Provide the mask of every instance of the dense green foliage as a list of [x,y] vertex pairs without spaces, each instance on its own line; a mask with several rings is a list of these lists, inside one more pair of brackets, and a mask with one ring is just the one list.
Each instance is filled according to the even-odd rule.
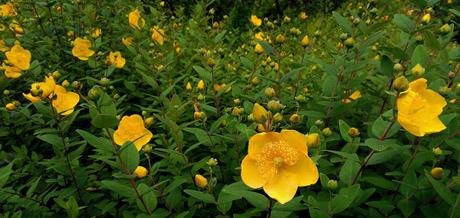
[[[4,61],[0,81],[0,217],[275,217],[460,217],[460,48],[456,42],[460,10],[455,2],[428,0],[400,1],[285,1],[134,1],[41,0],[37,1],[11,1],[18,15],[0,17],[0,36],[8,50],[17,43],[32,53],[30,68],[17,78],[7,78],[3,73],[8,58],[4,50],[0,55]],[[320,174],[318,183],[307,187],[300,187],[293,199],[284,205],[272,199],[261,189],[251,189],[241,181],[241,162],[248,152],[248,140],[261,129],[251,115],[255,103],[260,103],[278,117],[271,125],[271,131],[292,129],[304,134],[319,133],[320,145],[309,147],[308,155],[314,160]],[[398,122],[396,102],[400,93],[392,83],[401,75],[412,81],[422,77],[428,81],[428,87],[443,96],[447,103],[439,117],[446,128],[442,131],[420,137],[414,136]],[[32,103],[24,97],[33,83],[43,81],[48,74],[58,83],[80,96],[79,102],[72,113],[66,116],[57,114],[52,98]],[[132,142],[118,146],[113,137],[122,116],[140,114],[154,137],[139,152]],[[72,51],[76,37],[89,39],[94,53],[87,61],[78,58]],[[140,31],[129,25],[128,14],[137,8],[146,24]],[[118,50],[127,61],[121,69],[107,63],[107,55]],[[133,173],[137,166],[143,166],[149,171],[147,176],[138,179]],[[208,180],[203,189],[194,179],[198,173]],[[259,28],[250,23],[251,14],[263,20]],[[255,45],[261,46],[265,52],[255,52]],[[132,44],[121,42],[128,37],[132,37]],[[263,31],[263,41],[254,37]],[[203,90],[196,84],[203,80]],[[349,131],[353,126],[360,132]]]

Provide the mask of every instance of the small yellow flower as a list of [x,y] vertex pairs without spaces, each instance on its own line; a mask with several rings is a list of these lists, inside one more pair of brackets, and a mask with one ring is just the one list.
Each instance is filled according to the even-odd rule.
[[417,64],[411,69],[411,73],[415,76],[422,76],[425,72],[425,68],[420,65],[421,64]]
[[264,50],[261,44],[257,43],[255,47],[255,52],[258,53],[263,53],[264,51]]
[[68,91],[63,87],[59,85],[56,85],[54,91],[55,96],[53,100],[52,101],[52,106],[56,109],[57,113],[58,113],[64,116],[70,115],[74,110],[74,108],[78,103],[80,99],[80,98],[79,94],[72,92]]
[[92,50],[91,49],[91,45],[92,47],[91,41],[77,37],[74,41],[74,46],[72,50],[72,53],[73,55],[81,60],[85,61],[89,59],[95,52]]
[[123,58],[121,53],[118,51],[114,51],[116,52],[110,52],[107,58],[107,64],[111,65],[115,65],[116,68],[123,68],[126,62],[125,58]]
[[255,15],[252,15],[250,19],[250,21],[253,25],[257,27],[261,26],[262,22],[262,20]]
[[445,129],[446,127],[438,117],[442,112],[447,103],[443,97],[431,89],[427,89],[427,79],[421,78],[409,83],[409,89],[405,92],[401,93],[397,100],[397,105],[398,113],[397,118],[399,123],[402,127],[413,135],[421,137],[427,134],[436,133]]
[[102,30],[100,28],[96,28],[91,34],[92,37],[95,38],[99,37],[102,33]]
[[275,40],[279,43],[281,43],[285,41],[285,39],[284,35],[280,34],[276,36]]
[[196,174],[194,178],[195,183],[197,187],[201,188],[205,188],[208,184],[208,183],[207,179],[203,176],[199,174]]
[[23,93],[23,96],[27,99],[32,102],[38,102],[42,100],[42,98],[45,98],[53,96],[51,95],[54,91],[56,86],[56,84],[53,77],[49,76],[50,77],[45,77],[45,82],[35,83],[31,85],[30,93],[27,94]]
[[310,147],[315,148],[319,146],[320,144],[320,137],[318,133],[311,133],[306,136],[307,146]]
[[130,116],[123,116],[119,124],[117,129],[113,135],[113,139],[115,143],[121,146],[127,142],[133,142],[139,152],[144,145],[148,143],[152,139],[153,135],[149,130],[145,128],[143,118],[139,115],[135,114]]
[[264,33],[263,32],[259,32],[255,34],[255,38],[260,41],[263,41],[264,39]]
[[162,45],[164,44],[164,40],[165,32],[164,30],[155,26],[156,27],[151,28],[150,30],[152,34],[152,36],[151,36],[154,41],[159,44]]
[[143,28],[145,24],[145,20],[141,17],[140,11],[137,9],[135,9],[135,10],[129,13],[128,18],[130,26],[135,29],[139,31]]
[[5,55],[7,59],[3,64],[2,67],[3,68],[5,72],[4,73],[7,78],[17,78],[21,76],[22,75],[22,71],[27,70],[29,69],[30,65],[31,58],[31,54],[29,50],[25,49],[19,44],[15,44],[11,49],[11,50],[6,52]]
[[122,39],[122,43],[126,46],[130,46],[133,40],[133,37],[123,37]]
[[302,39],[301,41],[301,45],[304,46],[308,46],[310,44],[310,40],[308,36],[309,35],[305,35]]
[[243,182],[248,186],[252,188],[262,188],[271,197],[283,204],[289,201],[294,197],[298,187],[308,186],[316,183],[319,177],[318,169],[313,161],[308,155],[308,151],[306,137],[302,134],[294,130],[283,130],[279,133],[275,132],[269,132],[259,133],[249,138],[248,153],[243,160],[241,166],[241,177]]
[[134,172],[133,173],[134,175],[140,179],[146,176],[147,176],[148,172],[148,171],[145,167],[141,166],[137,166]]
[[12,3],[8,2],[8,3],[1,5],[0,6],[0,16],[4,17],[9,16],[16,16],[17,14],[17,12],[16,12],[14,7]]
[[203,80],[200,80],[197,85],[197,88],[200,90],[204,90],[205,86],[205,84]]
[[152,117],[147,117],[146,119],[145,117],[144,123],[146,127],[151,126],[153,124],[154,120],[154,118]]

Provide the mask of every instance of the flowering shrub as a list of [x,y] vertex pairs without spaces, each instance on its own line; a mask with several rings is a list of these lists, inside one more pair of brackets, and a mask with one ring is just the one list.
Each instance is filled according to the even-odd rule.
[[[57,1],[12,1],[0,4],[0,57],[2,61],[0,77],[0,217],[98,217],[343,217],[460,217],[460,104],[460,48],[457,43],[460,12],[458,3],[450,0],[388,1],[371,0],[355,1],[313,1],[312,5],[322,5],[315,15],[312,8],[299,8],[297,1],[265,1],[238,7],[240,1],[226,5],[221,1],[180,2],[168,1],[106,1],[61,0]],[[252,12],[241,17],[250,7]]]

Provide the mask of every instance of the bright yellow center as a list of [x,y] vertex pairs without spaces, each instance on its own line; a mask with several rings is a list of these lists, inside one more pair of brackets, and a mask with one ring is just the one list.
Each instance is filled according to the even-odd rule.
[[289,145],[284,141],[274,141],[265,145],[259,153],[255,154],[255,158],[258,170],[265,179],[268,180],[272,179],[278,172],[281,168],[294,165],[299,159],[298,151]]

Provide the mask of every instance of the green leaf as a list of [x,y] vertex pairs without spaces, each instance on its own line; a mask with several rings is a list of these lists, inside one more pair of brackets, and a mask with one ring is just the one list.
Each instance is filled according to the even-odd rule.
[[114,153],[114,149],[111,142],[107,139],[103,138],[99,138],[95,136],[90,133],[79,129],[75,131],[81,136],[82,136],[85,141],[92,146],[97,149],[99,149],[110,152]]
[[240,59],[242,63],[245,67],[249,69],[253,69],[254,67],[254,65],[251,60],[245,57],[241,56]]
[[351,154],[351,158],[347,158],[342,167],[339,174],[339,177],[341,181],[347,184],[351,184],[354,178],[357,174],[361,165],[355,160],[359,157],[355,154]]
[[338,13],[337,12],[333,12],[333,17],[334,15],[335,20],[340,27],[341,27],[343,31],[351,35],[353,34],[353,29],[351,24],[348,20]]
[[460,60],[460,48],[456,47],[454,48],[452,48],[448,53],[448,55],[449,59],[453,60],[458,61]]
[[43,134],[45,135],[41,135],[37,136],[37,138],[50,144],[59,148],[63,148],[64,146],[62,139],[58,135],[54,134]]
[[[384,120],[382,119],[384,118],[380,117],[376,119],[372,125],[372,132],[375,137],[379,138],[383,136],[386,130],[391,124],[390,122]],[[395,123],[388,132],[385,137],[385,138],[389,138],[398,132],[400,128],[399,123]]]
[[139,161],[140,157],[139,158],[139,153],[134,143],[130,142],[127,142],[121,147],[120,152],[120,157],[123,165],[125,165],[129,173],[133,173],[133,172],[137,167],[139,165]]
[[0,188],[1,188],[6,184],[11,173],[13,172],[12,167],[14,162],[10,162],[8,165],[0,169]]
[[429,57],[428,52],[425,47],[426,46],[420,45],[418,45],[414,50],[412,54],[411,62],[414,67],[417,64],[419,64],[425,67],[427,66]]
[[110,114],[97,114],[92,118],[91,123],[94,126],[98,128],[110,128],[115,127],[118,123],[118,119],[114,116]]
[[216,203],[214,196],[211,195],[211,194],[198,191],[189,189],[185,189],[184,192],[193,197],[204,202],[205,203]]
[[408,16],[401,14],[395,14],[393,20],[398,27],[405,32],[410,33],[415,30],[415,22],[408,17]]
[[360,192],[360,188],[359,184],[356,184],[346,188],[342,188],[336,196],[332,199],[331,206],[331,212],[332,214],[336,214],[341,212],[348,208],[353,202]]
[[383,141],[375,138],[370,138],[366,140],[365,140],[364,144],[370,148],[376,151],[383,151],[387,149],[392,145],[393,145],[397,144],[397,140],[388,139]]
[[264,209],[268,208],[270,203],[268,198],[263,195],[262,194],[250,191],[246,191],[243,193],[245,193],[243,197],[252,205],[257,208],[261,208]]
[[[137,186],[139,192],[142,197],[145,204],[151,213],[156,208],[157,204],[157,198],[153,190],[143,183],[142,183]],[[136,200],[136,203],[139,209],[145,212],[147,212],[145,209],[144,205],[140,199],[138,197]]]
[[113,192],[118,194],[121,196],[129,198],[132,198],[136,196],[132,187],[128,186],[124,184],[121,184],[117,182],[109,180],[104,180],[102,181],[101,182],[101,187],[104,188],[112,190]]
[[353,141],[352,137],[348,134],[348,132],[350,128],[350,127],[345,121],[341,120],[339,120],[339,127],[340,133],[343,139],[348,142],[352,142]]
[[447,203],[452,206],[455,204],[456,198],[455,194],[450,190],[447,187],[447,186],[440,182],[436,180],[427,172],[425,172],[425,175],[426,177],[432,185],[435,190],[441,198],[442,199]]
[[424,33],[424,45],[429,48],[432,49],[437,50],[441,49],[441,46],[439,42],[431,31],[427,30],[425,30]]
[[388,56],[384,55],[381,59],[380,67],[380,71],[384,74],[390,76],[394,75],[393,74],[393,68],[394,64]]
[[183,130],[190,133],[194,134],[195,136],[201,144],[209,146],[211,145],[211,141],[209,136],[208,136],[207,132],[202,129],[198,128],[184,128]]
[[210,72],[204,68],[199,66],[193,66],[193,69],[199,74],[200,78],[201,78],[207,81],[211,81],[212,80],[212,76],[211,72]]

